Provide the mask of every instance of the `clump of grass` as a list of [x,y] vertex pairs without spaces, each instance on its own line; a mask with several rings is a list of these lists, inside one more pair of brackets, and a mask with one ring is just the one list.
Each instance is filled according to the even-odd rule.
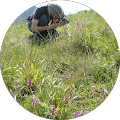
[[88,113],[94,109],[104,101],[111,91],[116,81],[118,75],[119,67],[119,56],[118,45],[114,35],[111,29],[104,19],[95,12],[91,10],[86,12],[82,11],[73,15],[68,15],[67,18],[71,21],[68,25],[58,28],[58,30],[60,33],[60,39],[56,38],[52,41],[48,40],[45,44],[42,43],[39,45],[28,39],[28,36],[32,34],[27,28],[27,24],[23,24],[10,27],[4,39],[1,50],[1,70],[4,81],[8,89],[17,102],[26,109],[35,114],[42,117],[54,119],[69,119],[81,116]]

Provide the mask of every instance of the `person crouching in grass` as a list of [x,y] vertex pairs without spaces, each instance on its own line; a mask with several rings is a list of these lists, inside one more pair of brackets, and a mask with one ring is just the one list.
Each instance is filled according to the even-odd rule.
[[67,23],[68,23],[68,21],[66,22],[63,20],[60,19],[65,19],[64,11],[63,10],[59,5],[55,4],[48,4],[37,8],[34,12],[33,15],[32,15],[27,19],[28,23],[28,29],[34,34],[28,37],[31,39],[31,38],[35,38],[36,40],[41,39],[43,39],[57,37],[59,36],[59,32],[56,30],[55,29],[55,28],[63,26]]

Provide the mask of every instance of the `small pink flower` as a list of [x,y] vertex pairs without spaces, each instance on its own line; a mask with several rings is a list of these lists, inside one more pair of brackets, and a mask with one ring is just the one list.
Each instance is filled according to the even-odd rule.
[[102,94],[104,94],[104,88],[102,91]]
[[90,36],[92,33],[93,32],[91,32],[87,34],[86,37]]
[[100,99],[100,97],[97,99],[96,106],[98,106],[98,103]]
[[74,98],[73,96],[72,101],[74,103],[75,103]]
[[60,45],[61,48],[64,48],[62,47],[64,46]]
[[27,86],[33,83],[32,80],[33,79],[27,79]]
[[71,77],[74,76],[73,72],[70,73]]
[[16,96],[14,95],[16,94],[12,93],[12,97]]
[[85,115],[86,111],[83,107],[83,115]]
[[53,56],[55,56],[55,53],[53,53]]
[[100,93],[100,96],[102,96],[102,93]]
[[33,104],[37,105],[38,104],[37,99],[35,96],[33,99],[33,103],[30,105],[35,105]]
[[64,43],[64,40],[60,40],[63,41]]
[[32,113],[35,114],[35,112]]
[[80,116],[80,112],[78,112],[74,113],[76,112],[73,113],[74,117],[73,118],[81,117]]
[[65,100],[62,100],[62,102],[63,104]]
[[102,93],[100,93],[100,97],[101,96],[103,95],[104,98],[105,96],[105,92],[103,88]]
[[110,31],[106,32],[109,34],[112,32]]
[[57,36],[56,39],[57,40],[60,38]]
[[65,103],[64,105],[68,104],[69,105],[70,104],[69,100],[69,96],[68,98],[67,96],[65,100],[62,100],[62,103],[66,102]]
[[50,116],[56,115],[54,116],[57,117],[57,114],[54,113],[56,112],[55,105],[52,105],[52,113],[50,113]]
[[53,116],[53,113],[50,113],[50,116]]

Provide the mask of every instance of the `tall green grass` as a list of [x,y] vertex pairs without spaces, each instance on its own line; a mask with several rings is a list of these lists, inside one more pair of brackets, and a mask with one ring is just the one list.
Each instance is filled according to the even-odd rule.
[[[119,69],[119,62],[120,62],[118,46],[115,36],[110,27],[102,17],[92,10],[86,12],[82,11],[76,14],[67,16],[70,22],[69,24],[63,27],[60,27],[57,29],[60,33],[60,37],[59,41],[54,39],[55,40],[49,40],[45,44],[41,43],[39,46],[34,40],[29,40],[28,38],[32,33],[28,29],[26,24],[11,26],[6,34],[6,35],[2,44],[1,53],[1,69],[3,78],[6,85],[8,89],[18,103],[30,112],[34,113],[39,116],[47,118],[58,119],[69,119],[74,117],[73,113],[78,112],[82,113],[82,110],[85,109],[87,114],[101,104],[110,93],[116,81],[118,75]],[[55,105],[57,117],[53,116],[50,116],[52,109],[51,105]],[[75,89],[74,90],[73,94],[75,102],[72,102],[72,97],[68,94],[71,89]],[[39,104],[31,105],[35,96]],[[64,100],[69,96],[69,105],[62,102]],[[27,85],[27,79],[32,79],[33,84]],[[105,93],[105,97],[100,95],[100,94],[104,88]],[[98,97],[99,99],[98,105],[96,105]]]

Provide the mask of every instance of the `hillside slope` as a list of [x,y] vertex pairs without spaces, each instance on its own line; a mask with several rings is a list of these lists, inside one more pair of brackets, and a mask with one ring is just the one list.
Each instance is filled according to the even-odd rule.
[[[81,116],[90,112],[103,102],[107,97],[110,93],[116,81],[118,75],[120,58],[119,54],[118,45],[115,37],[110,27],[102,17],[92,10],[89,11],[82,11],[76,14],[67,16],[70,22],[69,24],[63,27],[56,28],[60,33],[60,40],[46,40],[49,42],[41,41],[40,46],[33,40],[29,40],[28,36],[32,34],[27,28],[27,24],[23,24],[10,27],[4,39],[1,50],[1,70],[4,81],[7,87],[11,94],[16,100],[19,104],[29,111],[37,115],[42,117],[61,120],[65,119],[69,119]],[[55,112],[52,111],[54,107]]]

